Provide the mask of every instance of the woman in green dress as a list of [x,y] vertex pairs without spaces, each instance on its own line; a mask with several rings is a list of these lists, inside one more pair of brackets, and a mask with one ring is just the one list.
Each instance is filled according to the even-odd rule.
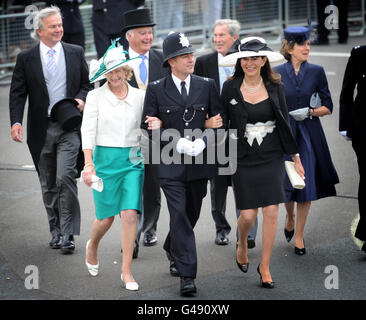
[[89,79],[91,83],[107,78],[105,84],[89,92],[86,101],[81,129],[83,150],[85,159],[85,164],[82,177],[85,183],[90,186],[92,185],[92,176],[96,175],[103,180],[103,189],[101,193],[93,189],[96,217],[92,227],[90,239],[86,245],[86,265],[90,274],[95,277],[99,272],[98,247],[101,239],[112,225],[115,215],[120,215],[122,223],[122,271],[121,275],[122,285],[128,290],[138,290],[139,287],[132,274],[131,268],[133,251],[137,230],[137,214],[142,213],[142,191],[144,179],[144,168],[143,159],[139,147],[140,127],[144,98],[144,91],[131,87],[127,81],[132,76],[132,70],[129,64],[130,60],[125,57],[126,53],[121,46],[117,46],[113,43],[102,58],[91,62]]

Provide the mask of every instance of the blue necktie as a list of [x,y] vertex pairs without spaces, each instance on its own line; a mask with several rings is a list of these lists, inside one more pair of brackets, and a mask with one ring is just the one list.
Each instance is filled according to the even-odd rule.
[[232,71],[233,71],[231,67],[224,67],[224,70],[227,76],[228,77],[232,75]]
[[147,78],[147,70],[146,65],[144,60],[147,58],[145,55],[141,55],[138,57],[142,58],[142,60],[140,64],[139,69],[140,78],[144,84],[146,84]]

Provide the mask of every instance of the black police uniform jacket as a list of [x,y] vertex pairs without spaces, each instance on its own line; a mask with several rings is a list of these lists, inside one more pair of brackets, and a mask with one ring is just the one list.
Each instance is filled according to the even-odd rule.
[[[148,133],[153,145],[153,149],[159,153],[159,157],[158,174],[159,178],[166,178],[174,180],[189,181],[211,178],[217,174],[217,167],[215,163],[215,154],[210,153],[214,151],[216,140],[216,130],[212,129],[204,130],[206,115],[210,117],[223,113],[214,80],[193,75],[191,75],[189,94],[185,104],[174,82],[170,73],[169,75],[148,85],[145,98],[141,127],[144,131]],[[206,142],[206,147],[202,154],[196,158],[185,155],[178,154],[176,150],[176,145],[179,139],[185,137],[192,141],[196,138],[201,138]],[[162,120],[162,128],[153,130],[147,130],[147,126],[144,122],[147,115],[157,117]],[[172,161],[168,164],[163,155],[168,153]],[[160,141],[156,141],[155,136],[160,137]],[[157,160],[152,154],[153,162]],[[197,128],[197,134],[192,131]],[[157,135],[152,135],[154,130]],[[206,157],[208,152],[211,157]]]
[[[355,46],[352,50],[345,72],[340,97],[339,131],[347,131],[348,136],[353,139],[361,139],[363,128],[362,124],[365,119],[366,107],[365,108],[366,100],[366,64],[365,60],[366,54],[366,46]],[[357,85],[357,94],[354,99],[354,92]]]

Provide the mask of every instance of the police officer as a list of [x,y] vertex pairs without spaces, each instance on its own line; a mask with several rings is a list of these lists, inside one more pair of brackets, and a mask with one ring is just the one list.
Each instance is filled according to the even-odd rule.
[[[142,128],[146,130],[148,126],[144,123],[146,116],[154,116],[162,119],[162,128],[147,131],[154,144],[160,146],[160,162],[157,167],[157,171],[161,187],[166,197],[170,218],[170,229],[164,244],[164,248],[175,264],[181,280],[180,293],[184,296],[189,296],[195,294],[197,290],[194,281],[197,271],[197,258],[195,238],[193,229],[199,217],[202,201],[207,192],[207,180],[216,174],[217,169],[214,164],[208,165],[207,150],[215,146],[215,131],[211,129],[204,130],[206,114],[210,117],[222,112],[214,80],[193,75],[195,60],[193,55],[194,51],[187,37],[182,33],[174,32],[165,39],[163,45],[164,62],[163,66],[170,66],[172,72],[167,76],[148,85],[145,98],[142,122]],[[199,133],[193,132],[195,128]]]
[[[359,206],[360,219],[356,230],[355,237],[364,242],[361,250],[366,253],[366,223],[365,200],[365,193],[364,180],[361,169],[365,167],[365,158],[362,150],[364,145],[363,132],[363,125],[362,123],[365,118],[366,86],[366,66],[365,62],[366,46],[355,46],[352,50],[345,72],[340,98],[339,127],[339,131],[348,138],[352,140],[352,146],[356,154],[358,163],[360,177],[359,182],[358,198]],[[357,95],[354,100],[354,91],[357,84]]]

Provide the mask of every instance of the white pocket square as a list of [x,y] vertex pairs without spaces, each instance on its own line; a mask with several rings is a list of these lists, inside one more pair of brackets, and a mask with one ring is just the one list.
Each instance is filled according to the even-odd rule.
[[239,104],[238,103],[234,98],[229,102],[233,105]]

